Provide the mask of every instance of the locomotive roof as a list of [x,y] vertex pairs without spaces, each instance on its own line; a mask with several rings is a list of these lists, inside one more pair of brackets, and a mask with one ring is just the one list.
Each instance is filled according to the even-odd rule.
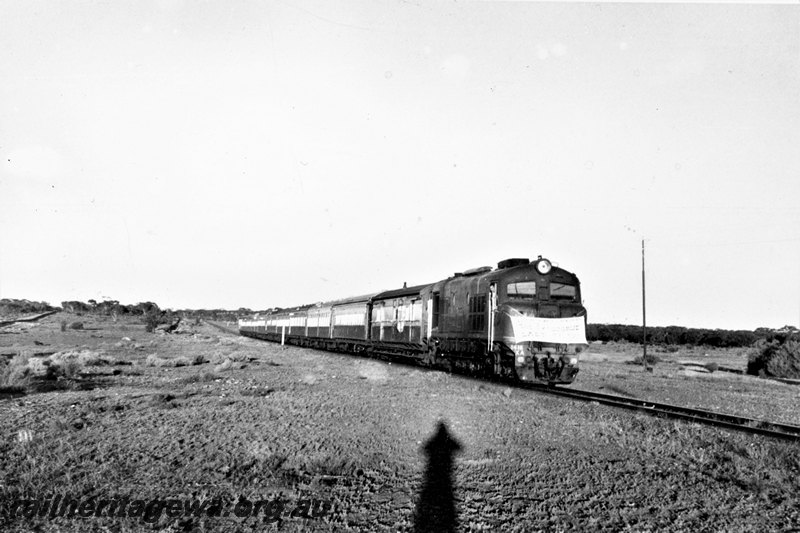
[[[486,270],[485,267],[480,269],[473,269],[471,274],[463,273],[458,272],[448,278],[432,284],[436,286],[435,290],[440,290],[441,287],[452,282],[466,282],[469,280],[482,279],[491,281],[508,279],[510,277],[515,277],[521,271],[531,270],[535,271],[534,261],[528,264],[519,264],[491,270]],[[547,275],[555,279],[572,279],[579,281],[577,276],[573,273],[557,266],[553,264],[551,273]]]

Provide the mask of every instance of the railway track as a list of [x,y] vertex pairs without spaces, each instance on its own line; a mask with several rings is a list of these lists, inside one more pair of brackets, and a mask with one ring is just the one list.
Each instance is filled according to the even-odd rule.
[[735,430],[787,440],[800,441],[800,426],[796,426],[771,422],[693,408],[680,406],[576,389],[551,388],[540,385],[524,383],[514,383],[516,387],[557,396],[586,401],[642,412],[659,417],[671,418],[717,426]]
[[207,320],[203,320],[203,322],[209,325],[226,333],[232,334],[237,336],[241,336],[238,330],[234,330],[226,327]]
[[[576,400],[586,401],[636,411],[663,418],[670,418],[709,425],[796,442],[800,441],[800,426],[777,423],[711,411],[644,400],[577,389],[569,389],[503,379],[495,379],[491,380],[508,386]],[[210,325],[224,332],[239,335],[239,332],[211,322],[205,321]],[[406,364],[420,368],[420,365],[406,361],[393,360],[397,363]],[[456,373],[475,378],[473,374]]]
[[27,317],[21,318],[5,321],[0,321],[0,327],[11,325],[16,323],[27,322],[34,322],[40,320],[40,319],[54,314],[60,312],[57,310],[55,310]]

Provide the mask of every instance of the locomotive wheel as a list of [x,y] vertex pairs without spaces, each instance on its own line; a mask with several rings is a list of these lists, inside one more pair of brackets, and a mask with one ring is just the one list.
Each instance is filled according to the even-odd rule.
[[423,365],[427,367],[434,367],[436,363],[435,358],[436,353],[436,348],[430,348],[425,354],[423,358]]
[[482,365],[478,372],[479,375],[485,378],[490,378],[494,376],[493,363],[491,357],[487,355],[483,361]]
[[450,373],[454,373],[456,366],[452,360],[448,359],[444,359],[442,363],[443,368],[446,372]]

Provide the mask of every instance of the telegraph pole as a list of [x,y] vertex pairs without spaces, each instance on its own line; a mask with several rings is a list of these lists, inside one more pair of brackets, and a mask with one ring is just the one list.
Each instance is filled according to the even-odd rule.
[[645,238],[639,234],[639,232],[628,226],[625,226],[626,229],[642,237],[641,242],[642,272],[642,339],[643,351],[642,360],[643,368],[647,371],[652,371],[647,362],[647,339],[646,316],[646,294],[645,271]]
[[642,320],[643,324],[642,329],[643,355],[643,365],[645,370],[649,370],[647,359],[647,339],[646,316],[646,312],[645,267],[645,240],[642,238]]

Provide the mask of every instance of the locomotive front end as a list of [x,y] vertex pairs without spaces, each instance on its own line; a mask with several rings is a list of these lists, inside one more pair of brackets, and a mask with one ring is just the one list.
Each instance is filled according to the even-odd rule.
[[586,321],[586,311],[581,302],[579,281],[575,275],[553,266],[551,262],[541,257],[526,267],[511,269],[497,290],[497,305],[495,319],[495,338],[514,360],[514,370],[519,380],[552,384],[567,384],[572,382],[578,372],[579,355],[587,346],[585,331]]
[[505,344],[513,353],[517,377],[524,381],[544,381],[551,383],[567,384],[572,382],[578,372],[579,356],[586,344],[583,317],[543,319],[509,306],[503,320],[512,334],[505,337]]

